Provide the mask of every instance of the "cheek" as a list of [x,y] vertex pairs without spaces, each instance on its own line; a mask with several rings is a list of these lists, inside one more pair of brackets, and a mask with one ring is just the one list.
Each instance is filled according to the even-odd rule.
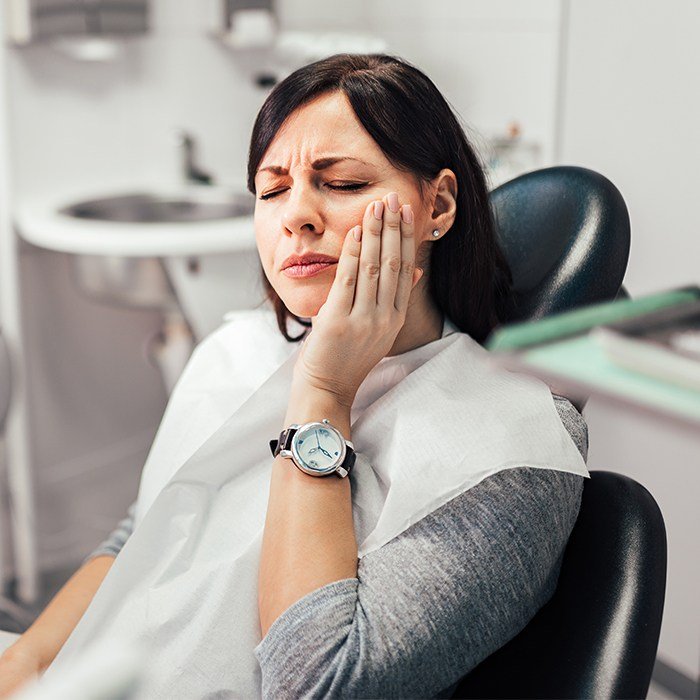
[[358,224],[362,224],[363,219],[366,208],[374,198],[358,198],[352,197],[353,201],[335,205],[329,212],[326,219],[326,229],[334,232],[342,242],[346,233],[352,228]]
[[273,265],[274,261],[276,240],[275,236],[270,234],[270,228],[265,226],[264,222],[256,220],[254,225],[256,246],[263,266],[267,271]]

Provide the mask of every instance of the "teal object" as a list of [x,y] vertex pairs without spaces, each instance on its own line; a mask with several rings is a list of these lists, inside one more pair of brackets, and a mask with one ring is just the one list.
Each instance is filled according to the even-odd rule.
[[585,335],[551,343],[523,351],[518,358],[525,370],[532,368],[535,374],[543,374],[562,377],[562,381],[580,384],[582,389],[643,405],[652,409],[690,420],[694,423],[700,423],[700,392],[660,380],[620,367],[608,359],[604,351],[592,337]]
[[691,286],[645,296],[634,299],[623,299],[595,304],[555,314],[539,320],[506,325],[496,330],[487,341],[485,347],[493,351],[504,351],[515,350],[550,342],[586,332],[595,326],[635,317],[664,308],[693,301],[700,299],[700,288]]

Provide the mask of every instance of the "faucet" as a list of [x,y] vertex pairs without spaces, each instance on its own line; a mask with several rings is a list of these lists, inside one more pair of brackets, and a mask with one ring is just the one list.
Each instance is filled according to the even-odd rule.
[[192,134],[185,130],[179,130],[177,133],[179,141],[179,145],[182,149],[182,163],[184,179],[187,184],[193,183],[211,185],[213,184],[213,176],[195,164],[196,140]]

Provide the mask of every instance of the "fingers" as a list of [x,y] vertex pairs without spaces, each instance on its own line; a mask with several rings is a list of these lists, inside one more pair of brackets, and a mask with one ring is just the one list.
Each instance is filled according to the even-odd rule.
[[[412,290],[423,272],[415,270],[414,213],[409,203],[400,207],[397,193],[390,193],[381,200],[375,200],[369,203],[365,209],[362,225],[355,226],[346,235],[336,271],[335,279],[324,306],[335,309],[335,314],[346,315],[352,313],[371,314],[380,309],[405,313]],[[361,242],[356,239],[354,233],[361,234]]]
[[377,302],[377,292],[380,273],[380,256],[382,233],[384,222],[384,217],[387,212],[385,201],[376,200],[369,203],[365,211],[362,224],[363,230],[355,297],[355,303],[353,309],[359,313],[370,313],[375,310]]
[[402,312],[406,310],[412,289],[417,280],[414,274],[415,264],[414,217],[412,209],[409,204],[405,204],[401,207],[400,246],[399,256],[401,263],[395,290],[395,294],[388,294],[386,304],[393,304],[396,310]]
[[389,194],[386,198],[387,207],[385,211],[384,223],[381,241],[381,272],[378,283],[377,306],[385,310],[393,310],[395,306],[397,289],[397,283],[402,272],[403,263],[402,254],[408,254],[412,260],[412,251],[406,250],[402,243],[402,230],[404,226],[401,217],[398,194],[394,192]]
[[[415,273],[414,213],[409,203],[400,207],[398,193],[387,194],[382,201],[371,202],[366,209],[363,221],[363,236],[354,306],[358,313],[371,313],[378,309],[405,312],[412,290],[422,273]],[[383,215],[378,218],[380,209]]]
[[355,295],[360,253],[362,243],[356,239],[355,235],[363,232],[360,225],[354,227],[347,232],[337,266],[335,278],[323,307],[332,308],[335,315],[349,315],[352,309]]

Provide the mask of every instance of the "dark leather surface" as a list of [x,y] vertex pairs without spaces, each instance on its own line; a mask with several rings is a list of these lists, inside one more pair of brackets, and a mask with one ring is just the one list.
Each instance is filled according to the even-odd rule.
[[537,614],[521,633],[483,662],[462,680],[453,697],[464,698],[645,698],[649,687],[659,637],[666,581],[666,534],[662,515],[652,495],[637,482],[623,475],[605,471],[591,471],[591,479],[585,482],[581,510],[565,552],[558,585],[553,597]]
[[490,196],[500,244],[512,270],[514,282],[513,302],[507,316],[507,322],[540,318],[549,314],[588,304],[615,298],[622,283],[628,260],[630,244],[630,226],[627,208],[621,194],[609,180],[592,170],[574,166],[554,166],[522,175],[494,189]]

